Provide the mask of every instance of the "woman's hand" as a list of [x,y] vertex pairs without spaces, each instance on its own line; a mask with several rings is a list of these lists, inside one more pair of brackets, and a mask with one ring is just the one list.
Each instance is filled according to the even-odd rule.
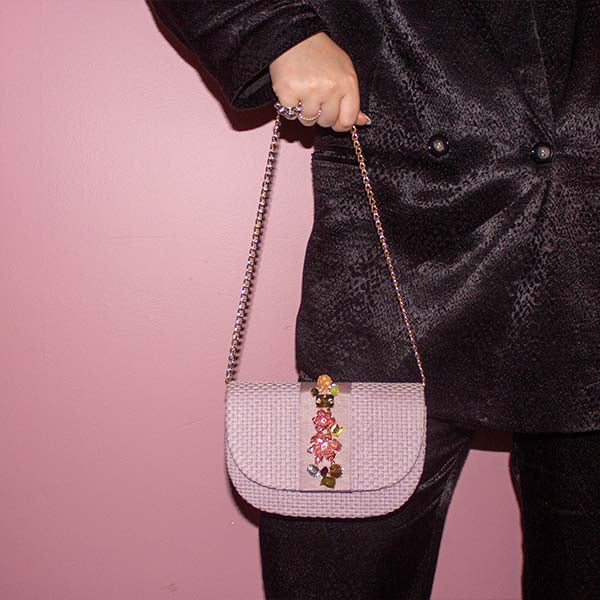
[[308,118],[315,116],[321,107],[322,112],[318,119],[306,122],[302,119],[298,119],[304,126],[310,126],[316,123],[323,127],[330,127],[336,131],[349,131],[354,124],[359,125],[369,124],[370,120],[368,116],[360,111],[360,102],[358,80],[353,64],[348,54],[324,32],[318,32],[294,46],[282,54],[269,65],[269,69],[273,89],[280,103],[286,106],[295,106],[300,99],[302,103],[302,115]]

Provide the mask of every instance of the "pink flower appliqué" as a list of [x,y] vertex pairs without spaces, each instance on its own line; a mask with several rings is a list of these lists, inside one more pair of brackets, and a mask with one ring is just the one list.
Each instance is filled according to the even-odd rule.
[[328,410],[320,409],[312,420],[314,424],[317,431],[321,432],[328,429],[336,423],[336,419],[335,419]]
[[317,464],[321,463],[323,459],[330,461],[334,460],[337,452],[342,449],[342,445],[338,440],[333,438],[331,432],[319,432],[312,436],[310,445],[307,451],[308,452],[313,454]]

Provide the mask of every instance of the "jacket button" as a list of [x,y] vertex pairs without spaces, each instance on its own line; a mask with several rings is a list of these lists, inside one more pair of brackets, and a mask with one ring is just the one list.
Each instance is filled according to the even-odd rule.
[[531,155],[533,159],[537,162],[545,163],[550,161],[553,157],[553,149],[551,145],[544,143],[540,142],[540,143],[535,144],[531,150]]
[[444,135],[440,134],[435,134],[429,139],[427,147],[428,151],[435,156],[440,156],[444,155],[448,152],[449,148],[449,144],[447,139]]

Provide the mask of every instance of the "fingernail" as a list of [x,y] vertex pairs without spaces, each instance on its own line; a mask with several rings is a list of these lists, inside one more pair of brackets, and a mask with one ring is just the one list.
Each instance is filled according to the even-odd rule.
[[367,118],[367,122],[364,124],[368,125],[371,125],[372,121],[370,117],[364,113]]

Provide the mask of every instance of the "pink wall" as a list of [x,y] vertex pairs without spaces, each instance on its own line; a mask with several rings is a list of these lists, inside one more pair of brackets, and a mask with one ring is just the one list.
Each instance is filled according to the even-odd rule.
[[[144,2],[73,0],[0,3],[2,225],[0,239],[2,334],[0,384],[0,597],[15,600],[82,600],[183,598],[259,599],[261,591],[256,514],[238,506],[228,486],[223,459],[223,375],[233,316],[272,124],[265,119],[243,124],[238,115],[226,115],[210,80],[203,81],[161,36]],[[434,599],[506,600],[519,598],[520,538],[517,509],[508,476],[507,455],[474,450],[458,487],[444,536]],[[296,140],[298,124],[290,124],[291,140],[282,144],[264,257],[241,377],[293,379],[293,322],[299,297],[300,267],[311,220],[309,149]]]

